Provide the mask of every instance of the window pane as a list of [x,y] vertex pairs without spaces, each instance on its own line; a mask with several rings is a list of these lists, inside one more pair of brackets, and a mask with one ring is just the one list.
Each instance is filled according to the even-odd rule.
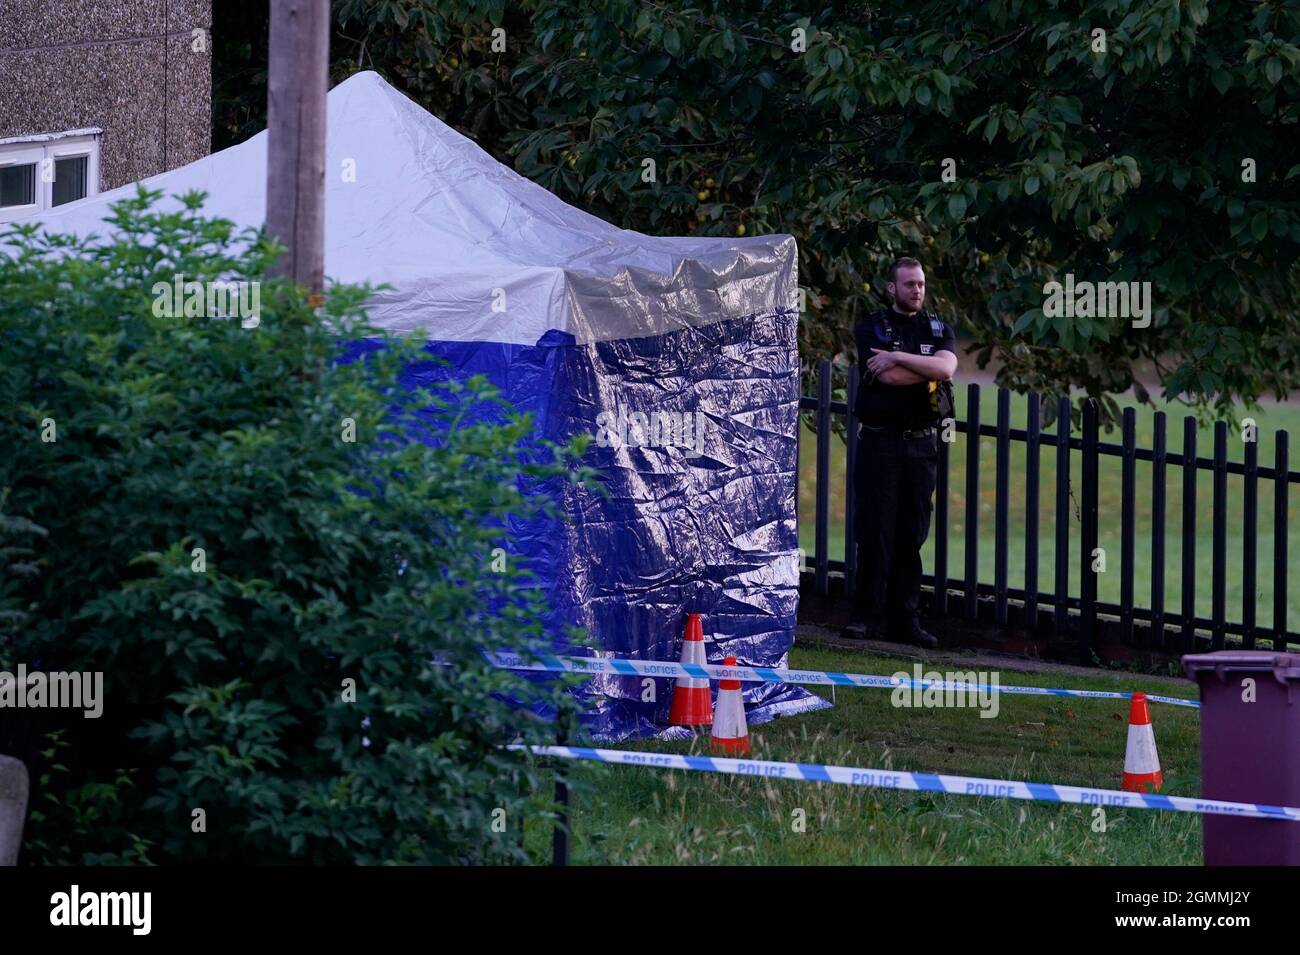
[[35,164],[0,166],[0,207],[28,205],[35,203]]
[[59,158],[55,162],[55,177],[52,194],[52,205],[56,206],[86,197],[87,191],[88,156]]

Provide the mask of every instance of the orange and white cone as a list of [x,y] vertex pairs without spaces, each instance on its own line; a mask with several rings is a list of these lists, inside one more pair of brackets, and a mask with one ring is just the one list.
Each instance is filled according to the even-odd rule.
[[1122,789],[1126,791],[1139,792],[1160,791],[1163,782],[1145,693],[1135,692],[1132,697]]
[[[669,721],[670,725],[695,726],[708,725],[712,720],[712,709],[709,679],[681,676],[676,683],[670,709]],[[687,616],[681,659],[682,664],[707,665],[700,613],[692,613]]]
[[[711,739],[714,747],[736,756],[748,754],[750,747],[740,680],[723,678],[719,683],[719,692],[713,721]],[[724,662],[725,666],[735,666],[737,662],[735,656],[727,656]]]

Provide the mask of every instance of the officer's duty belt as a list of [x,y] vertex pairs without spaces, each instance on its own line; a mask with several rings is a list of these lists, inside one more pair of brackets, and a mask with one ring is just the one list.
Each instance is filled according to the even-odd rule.
[[905,440],[909,440],[925,438],[935,434],[935,429],[933,426],[921,429],[911,430],[905,430],[880,426],[865,425],[864,423],[863,428],[872,432],[885,433],[898,436]]

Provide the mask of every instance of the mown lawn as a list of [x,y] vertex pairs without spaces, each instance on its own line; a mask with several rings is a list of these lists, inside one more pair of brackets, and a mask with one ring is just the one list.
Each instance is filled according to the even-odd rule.
[[[1099,544],[1106,552],[1106,567],[1098,581],[1098,599],[1118,604],[1120,593],[1121,459],[1103,455],[1099,469]],[[1243,619],[1243,477],[1229,475],[1227,485],[1226,562],[1226,606],[1229,621]],[[1008,533],[1008,577],[1011,587],[1023,587],[1025,558],[1026,454],[1023,442],[1012,442],[1010,455]],[[1300,405],[1282,404],[1240,414],[1229,425],[1228,459],[1239,463],[1245,458],[1239,419],[1248,416],[1257,421],[1260,466],[1273,466],[1276,430],[1285,429],[1300,442]],[[1182,468],[1166,468],[1165,608],[1178,613],[1182,602]],[[1044,446],[1040,452],[1038,571],[1040,592],[1054,592],[1056,449]],[[979,449],[978,564],[980,582],[993,581],[996,445],[994,438],[982,436]],[[1136,465],[1135,595],[1139,606],[1149,606],[1153,571],[1152,546],[1151,465],[1140,461]],[[1273,481],[1260,481],[1257,527],[1257,621],[1265,629],[1273,625]],[[1196,609],[1199,616],[1212,615],[1212,473],[1201,470],[1197,483],[1196,563],[1197,575]],[[964,577],[966,436],[959,433],[951,446],[948,538],[950,578]],[[799,541],[811,567],[815,552],[815,436],[805,428],[800,442]],[[831,440],[830,559],[844,559],[845,444],[838,436]],[[1071,499],[1067,522],[1071,541],[1070,594],[1079,595],[1079,498],[1081,455],[1071,452]],[[1172,454],[1182,450],[1184,405],[1159,403],[1167,415],[1167,450]],[[1288,569],[1288,627],[1300,629],[1300,566],[1292,556]],[[1154,414],[1129,397],[1119,398],[1120,407],[1136,407],[1137,447],[1151,447]],[[1300,486],[1289,487],[1288,554],[1300,553]],[[981,423],[996,424],[996,389],[981,389]],[[1213,426],[1198,428],[1197,456],[1213,457]],[[1011,427],[1025,428],[1027,399],[1012,395]],[[933,572],[934,530],[922,552],[926,573]],[[966,388],[958,386],[956,417],[965,421]],[[1102,434],[1101,441],[1120,444],[1119,430]],[[1296,469],[1300,450],[1292,450],[1290,468]]]
[[[779,779],[765,780],[670,770],[582,763],[577,775],[588,788],[575,802],[571,861],[576,864],[804,864],[1191,865],[1201,863],[1201,819],[1191,814],[1106,808],[1104,832],[1095,831],[1092,807],[871,789]],[[752,727],[753,757],[1119,789],[1126,743],[1128,701],[1002,696],[997,718],[981,718],[975,709],[895,709],[888,690],[839,688],[833,709]],[[1168,795],[1199,795],[1198,711],[1152,703],[1152,717]],[[1001,672],[1000,683],[1111,690],[1145,689],[1166,695],[1196,698],[1195,685],[1145,684],[1140,676],[1109,674],[1084,677]],[[886,674],[911,670],[911,660],[798,647],[791,654],[791,667]],[[550,862],[551,826],[540,819],[526,826],[526,843],[535,862]],[[699,739],[695,743],[639,741],[623,748],[669,752],[706,752]],[[805,831],[795,831],[800,814],[806,820]]]

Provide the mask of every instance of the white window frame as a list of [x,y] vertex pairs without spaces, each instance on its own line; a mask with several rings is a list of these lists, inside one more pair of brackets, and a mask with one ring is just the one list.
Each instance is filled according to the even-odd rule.
[[0,168],[14,166],[35,165],[35,174],[34,203],[14,206],[0,206],[0,222],[21,218],[37,213],[44,207],[48,207],[48,203],[43,201],[42,197],[44,189],[41,180],[41,164],[44,158],[44,148],[39,145],[27,145],[22,147],[16,146],[12,147],[0,146]]
[[87,190],[85,199],[100,193],[100,172],[99,157],[101,132],[97,128],[50,134],[43,134],[0,140],[0,166],[36,164],[36,203],[19,206],[0,207],[0,223],[30,216],[56,207],[52,207],[53,187],[53,164],[59,159],[87,156]]

